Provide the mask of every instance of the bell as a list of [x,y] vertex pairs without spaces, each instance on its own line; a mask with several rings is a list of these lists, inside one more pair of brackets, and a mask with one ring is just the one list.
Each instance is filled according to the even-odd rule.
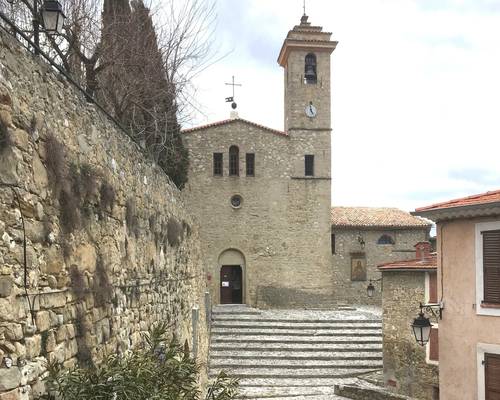
[[313,65],[306,65],[305,72],[305,78],[307,82],[315,82],[316,80],[316,73]]

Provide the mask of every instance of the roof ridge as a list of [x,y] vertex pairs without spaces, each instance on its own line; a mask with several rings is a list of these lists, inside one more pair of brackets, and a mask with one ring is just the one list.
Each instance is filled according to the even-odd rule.
[[288,132],[282,131],[262,125],[246,119],[238,117],[239,118],[232,118],[214,122],[206,124],[191,128],[181,130],[181,133],[185,134],[200,130],[232,123],[238,121],[249,124],[256,127],[266,130],[279,135],[288,137]]

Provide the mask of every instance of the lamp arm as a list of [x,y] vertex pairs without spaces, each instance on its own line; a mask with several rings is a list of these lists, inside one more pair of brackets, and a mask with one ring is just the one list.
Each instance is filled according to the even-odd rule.
[[437,322],[442,319],[442,312],[444,308],[444,303],[442,302],[438,302],[440,303],[430,303],[424,304],[420,303],[420,309],[422,314],[424,310],[433,315]]

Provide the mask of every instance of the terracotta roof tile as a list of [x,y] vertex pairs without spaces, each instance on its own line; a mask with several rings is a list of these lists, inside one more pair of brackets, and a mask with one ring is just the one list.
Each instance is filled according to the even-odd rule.
[[431,253],[428,257],[421,259],[417,259],[400,261],[382,264],[378,265],[378,269],[382,271],[393,270],[419,270],[426,269],[433,270],[437,269],[437,257],[436,253]]
[[429,206],[418,208],[414,212],[431,211],[449,208],[468,206],[500,202],[500,189],[495,191],[491,191],[484,193],[461,198],[456,199],[444,202],[434,204]]
[[332,207],[331,212],[331,221],[333,226],[342,227],[421,227],[423,228],[431,226],[431,223],[421,218],[413,216],[409,213],[396,208],[353,207]]
[[242,122],[246,124],[250,125],[280,136],[288,137],[288,134],[285,132],[273,129],[253,122],[240,118],[234,118],[232,119],[228,119],[212,123],[199,126],[193,128],[185,129],[180,132],[184,134],[202,130],[213,127],[221,126],[229,124],[236,122]]

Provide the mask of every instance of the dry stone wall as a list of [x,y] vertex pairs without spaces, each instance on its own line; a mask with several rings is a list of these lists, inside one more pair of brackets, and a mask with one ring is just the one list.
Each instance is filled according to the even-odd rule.
[[[180,341],[188,340],[190,348],[197,347],[199,362],[206,360],[207,349],[204,296],[205,287],[203,266],[198,240],[198,230],[184,206],[180,193],[161,170],[147,162],[139,148],[121,131],[61,77],[22,48],[8,35],[0,34],[0,400],[37,398],[44,390],[42,376],[46,361],[56,361],[69,368],[78,363],[98,362],[105,354],[125,351],[139,344],[143,333],[155,322],[167,322]],[[192,342],[192,307],[199,307],[198,337]],[[23,235],[26,234],[26,267],[24,267]]]

